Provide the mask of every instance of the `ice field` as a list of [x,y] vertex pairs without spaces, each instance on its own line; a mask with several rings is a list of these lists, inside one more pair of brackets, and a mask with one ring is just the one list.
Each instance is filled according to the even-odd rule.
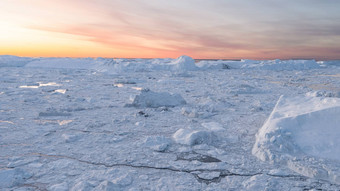
[[189,190],[340,190],[340,61],[288,60],[269,60],[265,61],[245,60],[238,61],[210,60],[196,61],[186,55],[175,59],[39,58],[29,58],[0,55],[0,190]]

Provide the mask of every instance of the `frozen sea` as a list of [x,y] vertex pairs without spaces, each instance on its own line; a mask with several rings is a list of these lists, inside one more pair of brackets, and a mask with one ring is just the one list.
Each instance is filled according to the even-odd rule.
[[255,61],[251,60],[231,61],[195,61],[189,57],[183,56],[176,59],[118,59],[90,58],[82,59],[60,58],[26,58],[0,55],[0,190],[188,190],[340,190],[340,100],[340,61],[288,60]]

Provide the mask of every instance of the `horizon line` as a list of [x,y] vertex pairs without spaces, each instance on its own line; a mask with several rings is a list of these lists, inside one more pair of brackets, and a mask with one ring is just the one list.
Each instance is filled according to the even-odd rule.
[[[75,58],[73,59],[80,58],[95,58],[114,59],[175,59],[180,57],[181,56],[175,57],[177,58],[171,57],[112,57],[92,56],[86,57],[78,56],[80,57],[62,56],[23,56],[7,54],[0,54],[0,56],[12,56],[24,58]],[[322,59],[314,58],[292,57],[293,58],[239,58],[241,57],[233,58],[196,58],[189,56],[195,60],[224,60],[231,61],[250,60],[278,60],[276,59],[283,60],[306,60],[325,61],[340,60],[340,58],[333,59],[327,58],[320,58]]]

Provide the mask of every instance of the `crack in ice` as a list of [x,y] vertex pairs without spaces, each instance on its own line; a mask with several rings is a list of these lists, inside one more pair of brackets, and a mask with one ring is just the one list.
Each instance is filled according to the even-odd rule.
[[[60,155],[51,155],[40,153],[31,153],[31,155],[34,155],[44,157],[48,157],[61,158],[73,160],[83,163],[91,165],[100,166],[104,166],[108,168],[117,167],[124,167],[137,168],[144,169],[163,170],[167,170],[167,171],[187,173],[194,176],[195,177],[197,181],[202,182],[206,184],[209,184],[213,182],[220,182],[222,178],[224,178],[230,176],[240,176],[249,177],[264,174],[259,172],[255,173],[249,173],[243,174],[237,173],[233,173],[227,170],[215,169],[195,169],[191,170],[187,169],[180,169],[168,167],[157,167],[145,165],[138,165],[122,163],[109,164],[100,162],[94,162],[83,160],[68,156]],[[211,179],[204,178],[200,177],[197,173],[194,172],[220,172],[220,175]]]

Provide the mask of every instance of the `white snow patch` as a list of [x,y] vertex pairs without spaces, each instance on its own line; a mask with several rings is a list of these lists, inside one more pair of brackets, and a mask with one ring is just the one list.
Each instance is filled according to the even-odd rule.
[[55,82],[50,82],[46,83],[38,82],[40,87],[49,86],[60,86],[62,85]]
[[272,163],[276,163],[285,164],[293,170],[297,172],[310,177],[326,179],[332,181],[338,181],[340,177],[339,163],[340,159],[340,98],[308,97],[302,97],[286,98],[281,96],[271,114],[266,122],[259,131],[256,136],[256,142],[253,148],[252,153],[260,159],[264,161],[268,161]]
[[19,86],[19,88],[24,88],[37,89],[39,88],[39,85],[22,85],[24,86]]
[[27,88],[36,89],[40,87],[53,86],[61,86],[61,84],[58,84],[54,82],[43,83],[41,82],[36,82],[38,83],[34,83],[26,85],[19,86],[19,88]]
[[53,91],[55,92],[53,93],[58,93],[65,94],[67,90],[65,89],[58,89]]
[[172,94],[165,92],[159,92],[161,93],[151,91],[147,89],[145,89],[141,91],[140,95],[137,95],[134,99],[132,104],[131,105],[135,107],[148,107],[152,108],[165,107],[173,107],[186,104],[186,102],[182,97],[181,95],[177,94]]

